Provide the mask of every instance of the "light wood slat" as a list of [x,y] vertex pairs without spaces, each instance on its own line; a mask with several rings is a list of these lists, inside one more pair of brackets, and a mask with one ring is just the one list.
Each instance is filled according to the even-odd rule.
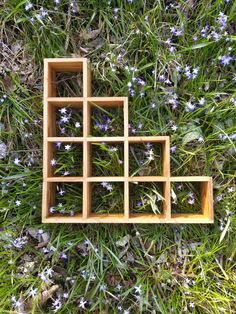
[[177,176],[179,177],[175,176],[177,177],[170,177],[170,181],[173,182],[208,182],[210,179],[210,177],[206,176]]
[[132,177],[129,177],[128,180],[130,182],[164,182],[168,180],[168,178],[163,176],[164,177],[160,176],[136,176]]
[[90,213],[91,213],[91,184],[88,182],[84,181],[83,184],[83,219],[87,219],[88,218]]
[[86,99],[83,97],[47,97],[46,100],[53,105],[58,106],[66,104],[81,104],[82,107],[83,105],[83,101]]
[[171,195],[170,191],[171,191],[170,181],[168,179],[165,183],[164,181],[163,191],[164,199],[163,209],[165,217],[165,218],[170,219],[171,217]]
[[83,137],[48,137],[47,140],[49,142],[74,142],[83,143],[84,139]]
[[124,101],[124,106],[123,110],[124,118],[124,134],[125,138],[124,147],[124,173],[125,177],[124,188],[124,215],[126,219],[129,219],[130,214],[129,193],[129,144],[128,140],[129,132],[129,126],[128,128],[129,123],[128,104],[128,99],[127,97]]
[[57,177],[56,176],[52,177],[49,177],[45,180],[48,182],[83,182],[84,180],[84,178],[82,177],[71,177],[73,176],[69,177],[71,176],[63,177],[65,176],[61,177]]
[[123,182],[125,181],[125,177],[121,177],[117,176],[118,177],[88,177],[86,178],[87,182]]
[[50,64],[51,67],[58,72],[67,72],[65,71],[72,72],[82,72],[83,70],[83,63],[88,61],[87,60],[86,58],[45,58],[44,61]]
[[170,142],[169,137],[165,142],[164,141],[162,145],[163,155],[162,153],[163,161],[163,175],[167,177],[170,177]]
[[85,139],[89,142],[106,142],[115,143],[113,142],[123,143],[124,141],[124,137],[105,137],[107,136],[101,137],[96,137],[90,136]]
[[76,215],[71,217],[69,216],[62,216],[53,214],[54,215],[47,218],[42,221],[48,223],[102,223],[123,224],[132,223],[139,224],[137,223],[144,224],[167,224],[165,223],[172,224],[180,223],[191,224],[200,224],[213,223],[213,221],[208,218],[204,217],[199,217],[194,219],[185,217],[177,217],[168,219],[163,216],[153,215],[147,215],[131,214],[128,219],[123,216],[125,215],[113,214],[115,215],[108,214],[110,215],[96,214],[91,215],[87,218],[84,218],[80,215]]
[[201,207],[202,214],[203,214],[213,220],[213,193],[212,178],[209,178],[209,181],[201,182],[201,203],[202,209]]
[[127,103],[127,97],[88,97],[87,100],[89,102],[90,106],[94,106],[94,107],[98,106],[103,107],[124,107],[124,104]]
[[91,73],[90,64],[89,66],[88,62],[86,58],[83,62],[83,96],[86,98],[91,96]]
[[152,143],[153,142],[162,143],[169,140],[169,137],[167,136],[129,136],[128,139],[129,142],[131,143],[142,142],[140,143],[144,142],[148,142]]

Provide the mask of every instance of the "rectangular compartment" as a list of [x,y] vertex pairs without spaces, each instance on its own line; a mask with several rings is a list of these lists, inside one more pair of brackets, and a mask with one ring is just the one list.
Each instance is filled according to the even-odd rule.
[[175,219],[177,223],[178,222],[193,222],[191,223],[201,222],[201,219],[208,220],[208,222],[213,222],[213,194],[212,179],[209,177],[202,177],[171,177],[171,218]]
[[170,158],[169,141],[169,137],[165,136],[144,136],[138,137],[128,137],[129,147],[129,177],[152,177],[156,176],[163,177],[170,177]]
[[50,58],[48,59],[44,59],[44,72],[45,96],[48,97],[86,97],[91,96],[91,77],[90,68],[85,58],[60,58],[56,59]]
[[89,213],[90,218],[95,214],[103,215],[114,214],[124,214],[124,182],[111,182],[105,181],[103,182],[89,182],[90,187],[91,195],[90,193],[91,201],[91,207]]
[[176,214],[181,213],[186,213],[201,214],[201,203],[200,184],[202,183],[196,182],[172,182],[171,185],[171,212]]
[[118,143],[108,143],[104,142],[104,143],[97,142],[95,143],[89,143],[91,160],[90,159],[91,165],[91,176],[105,177],[107,176],[111,177],[118,176],[124,176],[124,144]]
[[58,215],[62,217],[67,216],[74,216],[78,217],[78,215],[82,217],[83,189],[83,183],[78,182],[74,183],[64,182],[48,182],[48,189],[53,197],[49,198],[48,209],[48,215],[53,217]]
[[48,118],[50,122],[48,128],[48,137],[83,137],[83,100],[72,100],[59,101],[48,101]]
[[129,176],[163,176],[163,152],[161,143],[153,142],[155,143],[147,142],[142,142],[140,143],[129,143]]
[[161,182],[130,182],[129,185],[129,198],[130,210],[130,214],[151,214],[160,215],[164,213],[165,196],[164,187],[165,183]]
[[62,177],[72,176],[73,177],[79,177],[83,176],[83,143],[67,142],[58,142],[54,143],[48,143],[51,153],[51,157],[49,160],[49,176]]
[[124,136],[124,123],[125,119],[124,114],[124,99],[114,98],[114,100],[104,97],[104,99],[98,98],[93,98],[88,101],[88,107],[89,117],[88,115],[89,123],[89,135],[99,137],[107,137]]

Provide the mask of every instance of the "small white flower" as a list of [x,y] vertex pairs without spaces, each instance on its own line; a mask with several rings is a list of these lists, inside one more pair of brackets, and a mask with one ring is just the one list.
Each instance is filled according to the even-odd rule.
[[174,144],[171,148],[170,146],[170,151],[171,153],[175,153],[177,148],[176,144],[175,146]]
[[33,6],[34,5],[30,2],[29,2],[25,4],[25,9],[26,11],[30,10]]
[[80,128],[81,126],[80,122],[76,122],[75,125],[76,128]]
[[199,144],[200,143],[203,143],[204,141],[204,139],[201,135],[198,139]]
[[146,158],[150,161],[153,161],[154,160],[154,156],[151,154]]
[[61,308],[62,304],[59,298],[55,299],[53,303],[52,304],[52,305],[54,309],[53,311],[56,313],[60,308]]
[[190,302],[189,305],[190,308],[194,308],[195,306],[194,302]]
[[67,259],[68,258],[66,254],[63,252],[62,252],[60,256],[62,259]]
[[67,116],[62,116],[61,118],[61,122],[65,123],[69,122],[69,117]]
[[50,268],[46,269],[46,272],[45,272],[48,277],[51,277],[54,272],[52,268]]
[[87,301],[83,299],[85,298],[81,298],[79,305],[79,307],[82,307],[80,308],[85,309],[85,305],[87,304]]
[[192,73],[197,75],[199,71],[199,67],[197,67],[193,69]]
[[20,200],[16,200],[15,202],[16,206],[20,206],[21,205],[21,201]]
[[104,284],[100,284],[99,289],[101,291],[105,291],[106,289],[106,285]]
[[107,190],[111,192],[113,189],[112,185],[111,184],[107,184],[106,189],[107,187]]
[[191,198],[189,198],[188,201],[189,204],[192,205],[195,203],[195,199]]
[[230,193],[234,192],[234,187],[228,187],[227,190],[228,193]]
[[31,287],[29,294],[30,297],[34,298],[37,293],[37,288],[34,289]]
[[65,145],[65,150],[67,150],[67,151],[71,149],[71,145]]
[[109,149],[110,152],[115,152],[119,149],[118,148],[111,146]]
[[62,108],[58,110],[62,113],[60,114],[66,114],[67,110],[66,108]]
[[55,207],[50,207],[49,210],[50,213],[54,213],[55,211]]
[[45,282],[49,281],[48,280],[48,278],[44,272],[40,273],[37,275]]
[[178,127],[176,125],[172,125],[171,128],[173,131],[177,131]]
[[190,101],[186,103],[185,111],[190,112],[188,111],[193,111],[196,107],[196,105],[192,103]]
[[140,284],[139,286],[135,286],[134,289],[135,289],[135,293],[141,294],[141,290],[142,286]]
[[15,158],[14,160],[14,164],[17,165],[19,165],[21,161],[19,158]]
[[57,164],[56,160],[54,159],[53,158],[50,162],[51,165],[54,166]]
[[57,249],[55,247],[51,245],[49,249],[51,249],[49,250],[55,252]]
[[44,255],[45,254],[49,253],[49,250],[48,249],[44,247],[43,250]]
[[206,102],[204,97],[202,97],[201,99],[200,97],[199,104],[200,105],[204,105],[205,103]]

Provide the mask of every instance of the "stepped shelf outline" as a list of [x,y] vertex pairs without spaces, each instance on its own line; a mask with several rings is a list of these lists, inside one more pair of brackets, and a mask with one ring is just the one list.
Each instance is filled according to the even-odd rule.
[[[44,62],[44,119],[43,134],[44,138],[43,145],[43,185],[42,208],[42,222],[47,223],[214,223],[213,200],[213,191],[212,178],[207,176],[194,176],[172,177],[170,174],[170,140],[168,136],[129,136],[128,101],[127,97],[92,97],[91,72],[90,64],[86,58],[46,58]],[[124,152],[124,171],[123,176],[107,176],[105,177],[93,176],[92,167],[92,160],[91,145],[98,143],[103,143],[118,144],[122,145]],[[141,144],[143,143],[152,143],[160,145],[162,154],[162,175],[152,176],[130,176],[129,162],[130,156],[130,146],[136,144]],[[163,196],[163,207],[162,212],[157,214],[153,213],[132,212],[130,208],[130,185],[137,182],[140,183],[154,183],[162,186]],[[53,168],[51,164],[54,154],[54,147],[56,142],[65,143],[71,143],[80,145],[83,155],[82,176],[57,176],[53,175]],[[91,113],[93,106],[98,106],[106,108],[118,108],[122,110],[123,114],[123,134],[120,136],[109,137],[104,135],[99,137],[91,135]],[[123,213],[98,213],[92,211],[93,185],[103,182],[117,183],[122,184],[124,198],[122,204]],[[177,213],[172,210],[171,199],[171,185],[180,183],[187,184],[191,183],[197,185],[199,189],[200,201],[200,212],[196,213]],[[76,213],[73,215],[57,213],[51,213],[49,209],[52,207],[55,201],[56,189],[56,184],[67,184],[69,183],[81,186],[82,196],[81,213]],[[66,105],[81,110],[83,118],[83,132],[81,137],[67,137],[57,136],[56,129],[56,108],[66,107]],[[56,80],[58,73],[64,72],[69,72],[80,73],[82,80],[81,97],[58,97]]]

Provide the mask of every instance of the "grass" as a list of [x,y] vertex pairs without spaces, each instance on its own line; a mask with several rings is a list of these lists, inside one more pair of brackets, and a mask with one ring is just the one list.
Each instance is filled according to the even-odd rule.
[[52,204],[51,210],[50,211],[51,213],[55,213],[68,214],[73,215],[77,213],[82,213],[82,182],[81,184],[69,183],[58,183],[53,187],[55,190],[55,204]]
[[[0,5],[0,52],[1,56],[0,71],[0,170],[1,182],[0,215],[1,262],[0,313],[76,313],[80,312],[109,313],[236,313],[236,297],[235,258],[236,254],[235,183],[235,124],[236,120],[235,31],[236,6],[234,1],[141,1],[83,1],[75,2],[61,1],[56,7],[49,1],[34,1],[32,8],[26,10],[28,2],[9,0]],[[130,135],[171,135],[171,172],[172,176],[185,175],[208,175],[213,177],[215,221],[214,225],[95,225],[49,225],[41,223],[42,164],[43,57],[81,56],[90,58],[93,71],[93,96],[129,96]],[[115,118],[119,112],[106,111],[94,108],[92,131],[97,134],[103,130],[100,126],[106,124],[108,130],[118,135]],[[73,123],[65,125],[65,136],[82,134],[81,114],[71,109],[69,104],[67,109]],[[118,152],[113,152],[112,162],[96,159],[96,167],[103,173],[123,169]],[[81,78],[73,77],[72,83],[67,78],[57,77],[63,95],[80,93]],[[118,188],[111,192],[105,187],[103,197],[98,193],[95,211],[104,209],[98,206],[110,198],[116,211],[121,195]],[[187,211],[189,186],[183,186],[181,210]],[[69,189],[66,198],[68,214],[73,210],[73,190]],[[134,151],[134,171],[144,171],[140,168],[142,156]],[[60,112],[57,111],[56,133],[61,136]],[[147,195],[153,195],[153,186],[143,190]],[[72,159],[74,153],[66,151]],[[135,204],[137,194],[131,201]]]
[[131,213],[149,213],[162,214],[163,212],[163,203],[164,199],[163,192],[163,184],[161,183],[154,183],[148,182],[144,183],[140,182],[141,183],[135,182],[137,183],[130,183],[130,205]]

